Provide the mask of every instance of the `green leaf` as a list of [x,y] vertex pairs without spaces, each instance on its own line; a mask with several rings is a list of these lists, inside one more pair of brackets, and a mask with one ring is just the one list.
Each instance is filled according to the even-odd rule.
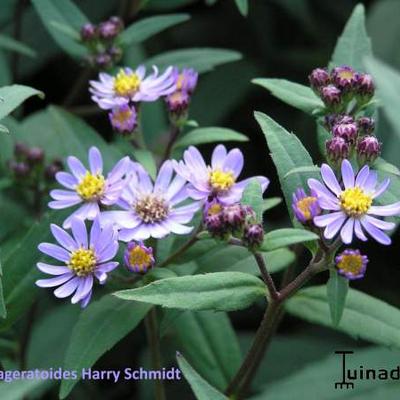
[[323,156],[326,156],[326,141],[332,138],[332,134],[326,130],[324,126],[322,126],[318,121],[317,124],[317,135],[318,145],[320,152]]
[[239,10],[239,11],[242,15],[246,17],[248,14],[248,0],[235,0],[236,5]]
[[[359,337],[366,340],[386,346],[400,348],[400,310],[382,301],[371,296],[353,289],[349,289],[345,306],[341,320],[336,329],[346,333],[356,338]],[[327,296],[326,285],[311,287],[301,290],[286,302],[286,309],[290,313],[313,323],[317,323],[328,327],[332,327]]]
[[78,36],[79,36],[78,32],[81,26],[90,21],[86,17],[72,1],[68,0],[59,0],[55,1],[49,0],[32,0],[32,3],[42,22],[47,30],[59,46],[71,56],[79,58],[83,57],[87,52],[86,48],[68,35],[63,32],[57,27],[55,25],[67,27],[68,31],[76,31]]
[[364,71],[364,57],[373,55],[372,54],[371,42],[366,31],[365,24],[365,10],[363,4],[358,4],[355,8],[342,33],[337,42],[330,64],[330,68],[342,65],[351,65],[355,70]]
[[174,321],[173,328],[173,333],[177,340],[176,348],[185,353],[188,359],[196,370],[211,384],[220,390],[224,390],[227,386],[240,366],[242,359],[241,352],[235,332],[229,319],[226,313],[208,311],[198,312],[194,312],[186,311]]
[[[129,303],[108,295],[97,301],[91,304],[87,309],[83,311],[72,333],[69,345],[64,362],[64,369],[81,371],[84,368],[89,368],[106,352],[110,349],[137,326],[145,316],[151,307],[150,305],[135,303]],[[69,394],[79,380],[63,380],[60,389],[60,398],[63,399]]]
[[198,128],[191,131],[185,135],[175,143],[174,148],[181,147],[187,147],[190,145],[195,145],[214,142],[235,141],[242,142],[250,140],[244,135],[231,129],[226,128],[214,127],[201,127],[203,128]]
[[241,200],[241,204],[251,206],[254,211],[255,211],[257,220],[260,224],[262,222],[263,214],[263,195],[261,186],[257,178],[252,178],[246,186],[243,193]]
[[44,94],[37,90],[27,86],[21,85],[11,85],[9,86],[5,86],[0,88],[0,120],[2,119],[10,113],[16,108],[24,101],[28,98],[37,94],[40,98],[44,98]]
[[11,37],[6,35],[0,34],[0,48],[3,49],[16,52],[29,57],[34,57],[36,56],[36,52],[28,46],[23,43],[20,42]]
[[201,73],[213,70],[216,66],[230,62],[236,61],[241,59],[241,54],[232,50],[213,48],[187,48],[189,49],[175,50],[166,52],[153,57],[148,60],[144,63],[149,67],[156,64],[161,69],[173,65],[179,68],[194,68],[197,72]]
[[190,15],[186,14],[172,14],[168,15],[153,16],[146,18],[134,23],[129,26],[121,33],[120,37],[122,45],[129,45],[139,43],[164,30],[170,27],[186,21],[190,19]]
[[344,277],[339,275],[336,270],[330,269],[330,277],[327,283],[327,297],[329,305],[332,322],[334,326],[338,325],[341,319],[345,305],[349,286],[348,280]]
[[270,197],[272,198],[264,199],[263,202],[263,212],[264,212],[273,208],[280,204],[282,202],[282,198],[278,197]]
[[260,298],[265,296],[265,286],[261,280],[249,274],[237,272],[218,272],[201,275],[189,276],[185,276],[160,280],[140,288],[125,290],[114,293],[115,296],[125,300],[134,300],[154,304],[162,305],[163,307],[184,309],[199,310],[231,311],[248,307],[255,301]]
[[262,251],[270,251],[298,243],[302,243],[310,241],[314,241],[318,239],[318,235],[312,232],[308,231],[304,229],[288,228],[281,229],[275,230],[266,234],[261,248]]
[[177,354],[177,358],[178,364],[185,378],[186,378],[198,400],[211,400],[209,399],[218,400],[228,400],[228,398],[218,391],[213,387],[198,374],[190,365],[181,354]]
[[5,126],[0,124],[0,132],[3,133],[9,134],[10,133],[8,128]]
[[323,103],[309,87],[283,79],[274,79],[259,78],[252,80],[252,82],[261,86],[270,91],[272,95],[273,95],[282,101],[308,114],[312,114],[314,110],[324,107]]
[[[19,380],[14,380],[11,382],[4,382],[4,381],[0,383],[0,395],[2,399],[13,400],[20,400],[26,398],[35,394],[43,393],[54,383],[50,380],[40,380],[42,379],[30,380],[21,379]],[[40,396],[36,397],[39,398]]]
[[365,62],[367,69],[372,75],[377,87],[377,93],[383,104],[382,110],[392,126],[395,134],[400,138],[400,122],[398,112],[400,104],[400,73],[391,67],[381,61],[380,61],[371,57],[365,60]]
[[373,168],[384,173],[387,173],[395,175],[399,177],[400,177],[400,172],[399,168],[392,164],[387,162],[383,159],[382,158],[378,158],[373,164]]
[[320,179],[320,174],[316,172],[312,173],[304,174],[300,172],[289,173],[297,168],[304,168],[315,167],[311,157],[298,138],[293,134],[288,132],[268,116],[256,111],[255,116],[266,138],[271,154],[271,156],[276,167],[288,210],[291,216],[293,216],[292,206],[292,196],[296,189],[300,187],[307,188],[307,180],[310,178]]
[[3,286],[2,281],[3,277],[2,266],[2,261],[1,254],[2,256],[1,249],[0,250],[0,317],[2,318],[6,318],[7,314],[7,312],[4,297]]

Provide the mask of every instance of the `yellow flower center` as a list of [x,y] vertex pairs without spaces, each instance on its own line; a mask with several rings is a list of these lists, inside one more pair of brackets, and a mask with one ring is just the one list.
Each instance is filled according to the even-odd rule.
[[355,217],[359,217],[365,214],[369,209],[372,204],[372,200],[371,196],[367,195],[360,187],[355,187],[344,190],[339,196],[340,204],[343,210],[348,216]]
[[184,76],[183,74],[179,74],[176,84],[176,90],[182,90],[183,85],[184,81]]
[[233,172],[229,171],[222,171],[218,169],[211,172],[210,171],[209,178],[209,182],[212,188],[217,191],[224,191],[229,189],[233,186],[235,182],[235,178]]
[[80,182],[76,187],[76,191],[82,199],[87,200],[98,199],[103,194],[105,186],[105,179],[102,174],[93,175],[88,171]]
[[168,215],[170,210],[164,199],[157,197],[153,195],[147,195],[137,201],[133,206],[137,214],[142,220],[145,223],[152,223],[161,221],[165,219]]
[[208,208],[207,213],[209,215],[215,215],[219,214],[222,210],[222,206],[218,203],[215,203]]
[[137,245],[129,251],[129,261],[130,265],[137,267],[141,272],[146,272],[146,271],[150,265],[151,266],[153,260],[151,254],[146,252],[141,246]]
[[82,277],[91,274],[94,270],[96,266],[96,259],[93,249],[88,249],[80,248],[80,249],[73,251],[71,255],[70,259],[68,263],[69,268],[78,276]]
[[311,211],[311,207],[313,204],[317,202],[317,198],[311,196],[303,198],[296,203],[296,207],[300,210],[303,215],[305,220],[311,220],[312,216]]
[[141,82],[140,77],[135,73],[127,74],[122,68],[118,73],[114,79],[114,89],[117,94],[121,96],[130,96],[137,92],[140,86]]
[[361,255],[354,254],[350,254],[348,255],[343,255],[341,256],[341,260],[337,265],[338,268],[342,271],[346,273],[349,273],[353,275],[358,275],[360,272],[363,266],[363,262],[362,257]]
[[131,118],[133,113],[132,110],[128,109],[127,110],[117,111],[113,113],[112,118],[115,122],[123,123]]
[[352,71],[346,70],[342,70],[344,71],[340,71],[339,74],[340,78],[350,80],[354,77],[354,73]]

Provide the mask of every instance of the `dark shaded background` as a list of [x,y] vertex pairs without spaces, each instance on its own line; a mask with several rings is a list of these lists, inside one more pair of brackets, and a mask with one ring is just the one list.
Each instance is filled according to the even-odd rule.
[[[171,49],[187,47],[222,47],[240,51],[244,55],[241,61],[222,66],[200,78],[198,89],[194,96],[191,114],[202,126],[215,125],[230,127],[248,135],[251,141],[241,147],[245,153],[245,175],[262,174],[271,178],[271,184],[266,196],[281,196],[274,166],[271,160],[263,137],[252,115],[254,110],[264,111],[288,130],[295,132],[312,154],[316,163],[322,161],[317,149],[315,128],[312,118],[280,102],[263,89],[250,83],[250,79],[257,77],[283,78],[306,84],[308,72],[315,67],[327,65],[337,38],[357,1],[346,0],[327,1],[319,0],[250,0],[249,16],[245,18],[240,15],[233,1],[221,0],[209,7],[202,1],[186,1],[187,5],[162,12],[179,11],[190,13],[192,17],[190,21],[162,33],[146,42],[143,51],[149,56]],[[46,103],[61,104],[72,85],[82,71],[82,67],[65,55],[45,32],[39,19],[31,18],[22,27],[21,40],[29,42],[29,32],[33,29],[43,31],[43,40],[38,49],[40,62],[33,66],[29,60],[20,58],[16,81],[43,90],[46,94]],[[370,261],[366,276],[362,281],[353,282],[352,286],[400,307],[398,248],[400,235],[393,236],[393,245],[387,248],[371,242],[360,247],[368,254]],[[387,4],[397,0],[362,1],[367,7],[368,29],[372,37],[375,54],[398,67],[400,55],[400,48],[381,47],[390,39],[394,40],[391,26],[380,26],[379,11]],[[130,363],[139,356],[140,347],[144,345],[144,340],[138,331],[122,341],[111,353],[102,358],[98,365],[111,369]],[[122,2],[101,0],[75,1],[94,22],[99,22],[102,18],[120,12]],[[310,329],[308,324],[286,316],[280,329],[281,334],[290,335],[295,331],[307,329],[305,335],[317,342],[323,337],[334,336],[335,340],[347,342],[341,337],[317,327]],[[233,314],[234,325],[242,332],[256,329],[261,316],[261,309],[254,308]],[[285,204],[266,213],[266,229],[289,225]],[[105,114],[86,115],[85,119],[109,140],[111,136]],[[104,398],[124,399],[128,388],[104,387]],[[91,104],[86,88],[70,108]],[[44,103],[37,101],[29,101],[24,109],[24,114],[28,114],[42,107]],[[141,12],[135,19],[159,13],[158,7]],[[7,22],[7,16],[2,15],[2,27],[10,31],[14,29],[12,22]],[[31,7],[27,3],[24,13],[32,13]],[[212,148],[205,146],[203,150],[209,153]],[[133,19],[127,18],[125,23],[130,24]],[[272,350],[278,352],[279,343]],[[158,0],[153,3],[167,4]],[[389,32],[385,39],[385,28]],[[319,278],[322,283],[327,277]],[[79,389],[75,394],[79,399]]]

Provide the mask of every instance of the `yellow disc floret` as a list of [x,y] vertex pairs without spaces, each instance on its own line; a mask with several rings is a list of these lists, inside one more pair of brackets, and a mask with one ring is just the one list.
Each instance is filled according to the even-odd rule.
[[170,208],[163,198],[152,195],[146,195],[138,200],[133,206],[137,214],[141,219],[145,223],[152,223],[159,222],[164,220],[169,216]]
[[301,199],[295,204],[298,209],[302,214],[305,220],[307,221],[311,220],[313,216],[311,212],[311,206],[317,202],[317,198],[315,197],[310,196]]
[[153,258],[151,253],[146,251],[144,248],[139,245],[137,245],[130,250],[129,251],[129,264],[140,271],[141,272],[146,272],[148,268],[152,265],[153,261]]
[[79,248],[71,253],[71,257],[68,263],[69,268],[78,276],[83,277],[93,273],[96,266],[96,259],[94,251],[91,249]]
[[341,260],[338,262],[337,267],[342,271],[349,274],[354,275],[358,275],[362,269],[363,267],[363,260],[362,255],[358,254],[346,254],[348,255],[343,254],[342,256],[341,254]]
[[222,210],[222,208],[221,204],[217,203],[213,203],[207,210],[207,214],[210,215],[215,215],[219,214]]
[[361,188],[357,187],[353,187],[345,190],[340,194],[339,198],[341,207],[345,213],[349,216],[354,217],[359,217],[367,213],[372,204],[372,197],[366,194]]
[[233,186],[235,182],[235,178],[233,172],[229,171],[224,171],[217,169],[212,171],[211,171],[209,175],[209,182],[212,188],[213,189],[217,191],[224,191],[229,189]]
[[130,96],[138,91],[141,83],[141,79],[139,77],[136,73],[126,73],[125,70],[121,69],[116,76],[114,80],[114,89],[117,94],[121,96]]
[[94,175],[89,172],[88,171],[80,182],[75,189],[81,198],[87,201],[100,198],[104,192],[105,184],[105,178],[100,174]]

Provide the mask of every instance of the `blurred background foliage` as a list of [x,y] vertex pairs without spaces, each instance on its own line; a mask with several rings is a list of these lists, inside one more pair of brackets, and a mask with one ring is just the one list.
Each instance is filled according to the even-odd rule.
[[[264,138],[253,117],[253,110],[265,112],[287,129],[296,133],[313,156],[316,163],[320,162],[313,118],[284,104],[250,81],[257,77],[284,78],[307,85],[307,75],[314,67],[327,65],[338,36],[355,5],[356,0],[250,0],[247,18],[240,13],[233,0],[147,0],[144,9],[132,18],[123,12],[128,9],[129,1],[82,0],[74,2],[94,23],[114,14],[121,14],[127,24],[144,17],[162,13],[183,12],[192,15],[190,20],[157,35],[141,45],[131,46],[125,54],[124,64],[133,66],[162,52],[187,47],[217,47],[231,49],[242,53],[242,59],[219,67],[201,76],[191,107],[191,117],[204,126],[218,125],[232,128],[249,136],[250,141],[240,145],[245,153],[245,175],[260,174],[272,178],[267,197],[281,196],[275,170],[268,153]],[[37,88],[46,94],[45,101],[31,100],[13,116],[19,119],[26,117],[22,124],[10,118],[7,125],[13,135],[24,130],[32,144],[45,144],[53,134],[40,111],[49,104],[63,106],[81,116],[109,142],[112,136],[105,113],[94,113],[87,87],[83,87],[70,105],[67,97],[72,86],[82,73],[82,66],[65,54],[49,35],[29,1],[21,0],[1,0],[0,33],[16,37],[34,51],[22,50],[20,54],[10,52],[0,38],[0,86],[16,82]],[[286,316],[256,381],[259,386],[300,371],[308,362],[315,361],[316,371],[326,364],[324,357],[343,347],[355,348],[364,344],[308,323]],[[40,314],[28,344],[27,366],[60,366],[71,330],[80,311],[69,305],[53,307],[54,301],[47,299],[40,307],[45,313]],[[400,0],[371,0],[364,2],[367,12],[367,29],[372,41],[374,55],[396,69],[400,69],[400,23]],[[351,285],[400,307],[398,284],[400,280],[399,250],[400,236],[397,232],[392,246],[386,249],[370,241],[363,249],[371,260],[365,279]],[[96,364],[97,368],[113,369],[146,364],[145,337],[137,330],[125,338]],[[118,385],[103,382],[79,384],[70,398],[125,399],[133,393],[140,393],[140,399],[151,399],[153,394],[146,383],[137,386],[134,382]],[[207,341],[206,333],[197,331],[199,324],[188,316],[174,326],[178,339],[166,335],[164,346],[166,358],[172,362],[175,348],[185,348],[185,332],[198,338],[198,347]],[[400,168],[399,150],[400,124],[394,125],[383,114],[379,114],[378,137],[384,140],[383,157]],[[232,320],[239,333],[241,344],[245,349],[260,320],[262,308],[253,307],[249,310],[232,313]],[[162,134],[166,120],[161,117],[160,104],[154,104],[147,110],[147,140],[157,148],[164,145]],[[15,204],[8,204],[14,211],[9,215],[5,200],[2,205],[0,235],[4,252],[10,245],[16,225],[21,232],[28,227],[15,223]],[[22,336],[30,321],[26,319],[13,329],[6,331],[0,344],[3,366],[12,369],[15,348],[11,338],[16,333]],[[266,214],[267,230],[288,225],[286,207],[282,204]],[[170,385],[169,392],[182,400],[192,397],[186,385]],[[54,399],[56,391],[43,396],[44,387],[31,387],[32,397]],[[5,168],[5,160],[11,152],[11,142],[2,143],[1,168]],[[305,370],[302,385],[314,385],[313,370]],[[302,392],[302,387],[294,386],[290,399]],[[368,352],[365,357],[385,357],[384,353]],[[48,147],[49,156],[57,156],[57,148]],[[23,220],[25,211],[20,207],[17,215]],[[48,110],[56,118],[58,108],[52,108]],[[212,146],[203,146],[203,151],[209,153]],[[90,142],[90,135],[81,140]],[[76,123],[72,127],[79,130],[80,125]],[[273,400],[282,398],[271,394]]]

